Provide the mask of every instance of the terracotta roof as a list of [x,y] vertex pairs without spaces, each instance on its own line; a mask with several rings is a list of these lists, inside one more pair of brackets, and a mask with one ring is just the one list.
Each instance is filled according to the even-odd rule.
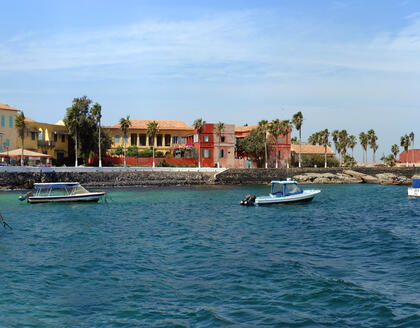
[[[319,145],[310,145],[302,144],[301,147],[301,154],[324,154],[324,147]],[[297,153],[299,153],[299,145],[297,144],[291,144],[291,151]],[[327,155],[335,155],[335,154],[331,149],[330,147],[327,147]]]
[[254,124],[256,125],[246,126],[235,126],[235,132],[249,132],[254,129],[258,127],[258,124]]
[[[184,122],[179,120],[148,120],[130,119],[131,123],[131,125],[130,129],[141,129],[146,130],[149,122],[156,121],[158,124],[160,130],[188,130],[195,131],[192,127],[188,125]],[[120,124],[118,123],[113,125],[108,127],[108,128],[115,129],[120,129]]]
[[19,109],[14,108],[10,106],[0,103],[0,109],[10,110],[15,111],[19,111]]
[[27,117],[25,117],[25,122],[37,122]]

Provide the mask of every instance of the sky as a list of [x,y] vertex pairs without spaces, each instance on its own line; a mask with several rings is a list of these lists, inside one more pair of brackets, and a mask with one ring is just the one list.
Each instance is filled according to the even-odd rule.
[[[374,129],[378,137],[379,148],[376,157],[389,154],[391,145],[399,142],[401,136],[412,131],[420,138],[420,0],[338,0],[332,1],[234,0],[102,1],[10,1],[0,0],[2,15],[0,22],[0,102],[19,108],[29,117],[37,121],[53,123],[63,118],[73,98],[85,95],[102,106],[104,126],[114,124],[127,115],[139,119],[178,119],[190,124],[197,118],[216,123],[255,124],[260,120],[289,119],[299,110],[303,113],[302,139],[322,129],[344,129],[357,136],[362,131]],[[360,145],[355,148],[356,159],[361,160]]]

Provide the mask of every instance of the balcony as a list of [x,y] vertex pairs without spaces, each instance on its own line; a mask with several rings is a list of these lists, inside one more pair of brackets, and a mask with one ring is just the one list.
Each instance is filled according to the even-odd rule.
[[38,148],[49,149],[53,149],[55,147],[56,143],[52,141],[48,141],[38,140]]

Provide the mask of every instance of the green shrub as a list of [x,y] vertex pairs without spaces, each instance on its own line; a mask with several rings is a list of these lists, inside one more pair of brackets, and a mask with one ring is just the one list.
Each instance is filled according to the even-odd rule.
[[[301,157],[302,161],[302,166],[305,167],[314,167],[315,165],[318,167],[324,167],[325,163],[325,159],[324,155],[320,155],[316,154],[318,155],[304,155]],[[339,166],[339,162],[335,157],[327,156],[327,166],[330,167],[337,167]]]
[[138,147],[133,145],[134,146],[129,146],[127,149],[127,157],[137,157],[139,153],[139,151]]
[[166,159],[164,159],[160,161],[156,164],[156,167],[177,167],[174,164],[170,163],[167,162]]
[[343,162],[343,166],[348,167],[352,167],[356,165],[357,163],[353,157],[349,155],[345,155]]
[[164,153],[162,151],[158,151],[155,153],[155,157],[158,158],[163,158],[164,157]]
[[141,157],[151,157],[153,156],[153,152],[152,148],[147,148],[143,150],[138,153],[138,156]]
[[396,159],[393,154],[389,154],[391,155],[385,157],[384,154],[381,159],[383,162],[384,160],[384,162],[387,166],[394,167],[396,164]]

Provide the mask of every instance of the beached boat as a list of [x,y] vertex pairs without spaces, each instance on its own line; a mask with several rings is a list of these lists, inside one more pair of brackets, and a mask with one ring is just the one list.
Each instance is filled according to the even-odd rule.
[[296,181],[271,181],[271,193],[267,196],[262,196],[258,197],[247,195],[245,199],[241,201],[241,205],[260,205],[273,204],[288,203],[307,202],[312,200],[315,196],[321,192],[321,190],[304,190],[298,185]]
[[66,183],[38,183],[34,184],[35,190],[35,196],[32,192],[28,192],[25,196],[20,196],[19,200],[23,201],[26,200],[30,203],[60,202],[97,202],[107,193],[103,192],[90,192],[83,187],[77,182],[70,182]]
[[413,182],[412,187],[408,188],[408,196],[411,197],[420,197],[420,179],[413,179]]

